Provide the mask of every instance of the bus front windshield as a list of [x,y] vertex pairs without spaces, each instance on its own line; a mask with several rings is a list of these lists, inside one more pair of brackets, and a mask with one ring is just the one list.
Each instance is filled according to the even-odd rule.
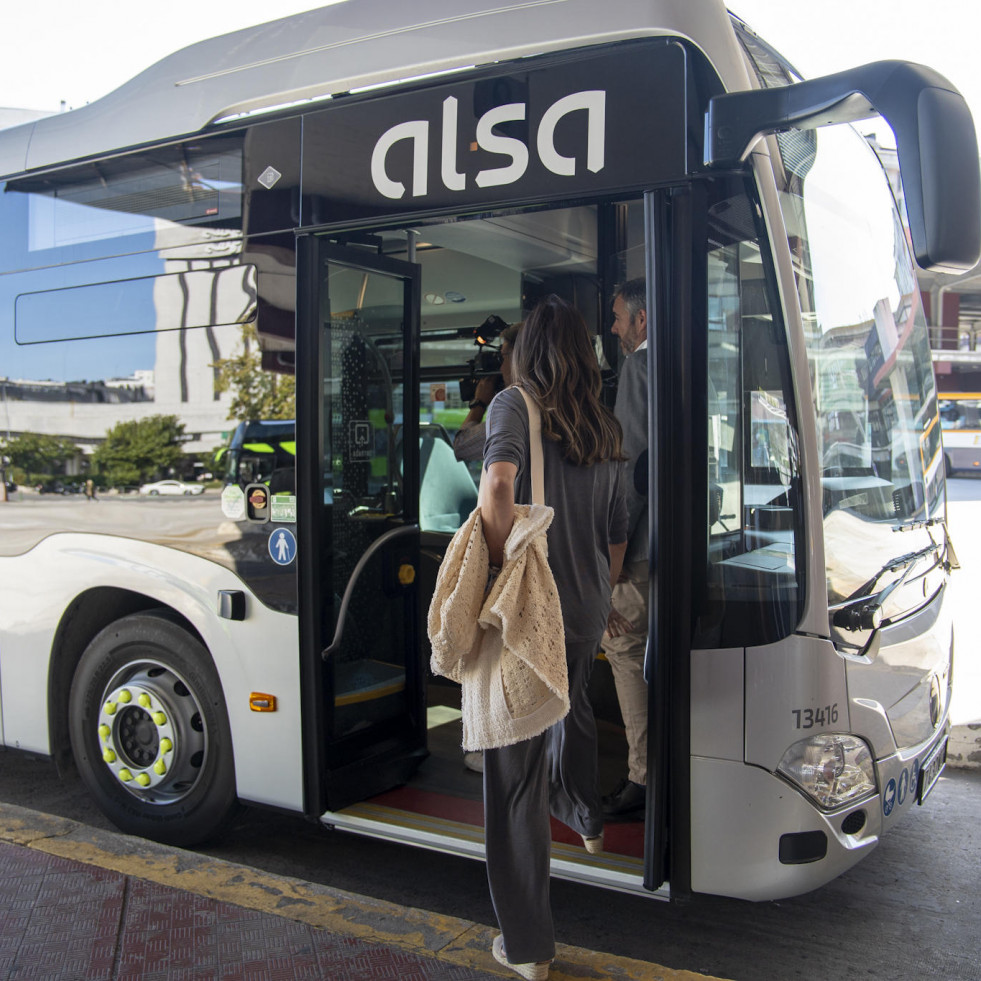
[[[931,545],[938,534],[921,523],[944,514],[944,480],[937,398],[925,320],[902,225],[882,166],[867,142],[851,126],[837,126],[778,136],[783,166],[780,196],[796,272],[817,425],[829,598],[831,605],[851,598],[871,581],[885,587],[884,571],[897,557]],[[893,619],[911,609],[899,590],[883,613]]]

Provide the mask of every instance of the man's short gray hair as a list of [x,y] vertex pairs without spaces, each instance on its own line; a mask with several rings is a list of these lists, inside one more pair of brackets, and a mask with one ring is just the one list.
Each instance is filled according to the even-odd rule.
[[625,282],[617,287],[614,294],[614,299],[621,298],[632,321],[641,310],[646,311],[646,281],[642,276]]

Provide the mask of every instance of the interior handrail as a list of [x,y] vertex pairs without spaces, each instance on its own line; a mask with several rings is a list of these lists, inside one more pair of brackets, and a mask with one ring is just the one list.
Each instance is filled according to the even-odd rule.
[[322,659],[326,660],[340,648],[348,611],[353,593],[354,587],[368,561],[383,547],[397,537],[420,532],[420,527],[416,524],[409,524],[393,528],[385,532],[371,543],[359,559],[347,583],[340,607],[333,639],[330,645],[322,651]]

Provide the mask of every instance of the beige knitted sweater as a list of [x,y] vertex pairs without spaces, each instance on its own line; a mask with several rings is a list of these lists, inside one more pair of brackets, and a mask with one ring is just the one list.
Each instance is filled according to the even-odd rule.
[[505,545],[504,565],[492,588],[485,594],[489,563],[478,507],[453,538],[441,565],[428,617],[428,632],[432,647],[431,670],[462,684],[463,750],[468,751],[505,746],[536,736],[565,716],[569,709],[568,681],[562,617],[556,585],[548,565],[545,533],[555,512],[549,506],[515,504],[515,521]]

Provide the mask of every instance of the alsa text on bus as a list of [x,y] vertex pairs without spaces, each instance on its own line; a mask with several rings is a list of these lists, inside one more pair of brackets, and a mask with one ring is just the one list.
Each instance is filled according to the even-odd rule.
[[[570,94],[556,101],[543,114],[535,140],[538,157],[547,170],[559,176],[575,176],[577,159],[559,153],[555,146],[555,130],[561,119],[573,111],[587,112],[586,169],[597,174],[605,165],[605,125],[606,93],[602,90],[589,90]],[[390,176],[385,165],[391,148],[403,140],[412,141],[411,197],[424,197],[428,192],[428,164],[430,144],[430,120],[410,120],[391,127],[376,142],[371,159],[371,175],[375,188],[386,198],[398,200],[405,196],[406,184]],[[529,163],[529,147],[519,139],[494,132],[494,127],[501,123],[526,120],[526,103],[518,102],[497,106],[484,113],[476,123],[476,145],[487,152],[510,157],[510,163],[504,166],[480,170],[474,177],[475,184],[481,188],[515,183],[525,174]],[[450,191],[465,191],[467,177],[457,169],[458,121],[458,98],[451,96],[443,100],[442,111],[440,173],[443,184]]]

